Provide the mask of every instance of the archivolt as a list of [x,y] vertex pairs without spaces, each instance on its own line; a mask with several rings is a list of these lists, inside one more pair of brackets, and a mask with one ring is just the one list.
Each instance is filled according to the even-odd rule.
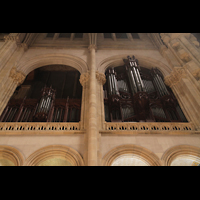
[[37,68],[48,65],[55,65],[53,64],[65,65],[70,66],[78,70],[81,74],[87,71],[88,69],[86,62],[79,58],[78,57],[66,54],[45,54],[47,55],[42,55],[36,56],[19,64],[19,66],[17,66],[17,70],[21,72],[25,75],[27,75],[32,71]]
[[[165,76],[169,75],[171,73],[172,69],[168,66],[159,60],[145,56],[136,54],[134,54],[135,58],[138,59],[139,65],[143,67],[149,68],[149,69],[157,67],[163,74]],[[127,55],[128,57],[127,53],[126,55],[118,55],[107,58],[100,63],[98,67],[98,71],[102,73],[106,73],[105,72],[108,67],[115,67],[124,65],[123,59],[127,59]],[[131,54],[130,56],[132,56]]]
[[115,148],[108,152],[104,157],[102,161],[102,165],[105,166],[111,166],[111,165],[116,158],[125,154],[131,154],[139,156],[142,158],[152,166],[160,166],[161,164],[160,160],[159,159],[154,153],[147,149],[137,145],[128,144],[126,145],[122,145]]
[[177,157],[182,156],[191,156],[195,157],[200,158],[200,148],[194,146],[186,145],[177,145],[179,146],[175,146],[165,151],[161,159],[164,163],[165,166],[170,166],[173,160],[175,160]]
[[10,146],[2,145],[0,147],[0,157],[2,157],[9,160],[14,163],[15,166],[22,166],[24,162],[24,158],[21,152],[15,148]]
[[38,150],[29,156],[26,160],[24,165],[27,166],[37,166],[42,162],[52,158],[58,157],[63,158],[67,160],[74,166],[84,166],[84,162],[81,156],[78,152],[71,148],[63,145],[49,145],[51,146],[44,147]]

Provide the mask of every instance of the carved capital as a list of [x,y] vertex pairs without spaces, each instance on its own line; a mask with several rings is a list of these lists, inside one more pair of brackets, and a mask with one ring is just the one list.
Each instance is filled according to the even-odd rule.
[[89,79],[89,74],[90,76],[89,72],[88,72],[81,74],[81,75],[79,80],[82,86],[85,87]]
[[98,82],[102,85],[104,85],[106,83],[106,79],[105,74],[101,73],[100,74],[97,70],[96,73],[96,77]]
[[18,86],[22,84],[26,77],[23,73],[16,70],[16,67],[13,67],[10,72],[9,77],[11,77],[18,85]]
[[94,44],[90,44],[88,48],[88,49],[90,53],[92,49],[95,49],[95,52],[97,50],[97,46]]
[[175,85],[180,82],[182,78],[186,77],[187,73],[184,68],[174,68],[174,69],[170,75],[165,77],[165,81],[164,79],[165,84],[169,86],[169,87],[173,87],[171,86]]

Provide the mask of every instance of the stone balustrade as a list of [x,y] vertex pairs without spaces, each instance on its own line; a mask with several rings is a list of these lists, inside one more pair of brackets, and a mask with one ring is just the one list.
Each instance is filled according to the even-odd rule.
[[[131,133],[135,134],[142,133],[155,133],[159,134],[160,133],[162,134],[166,132],[166,134],[175,133],[200,133],[200,132],[196,131],[193,124],[191,123],[176,123],[169,122],[171,123],[165,122],[105,122],[105,126],[104,130],[99,131],[102,133],[112,133],[116,132],[121,134],[126,133],[130,134]],[[79,133],[85,132],[85,130],[81,130],[80,126],[80,122],[25,122],[0,122],[0,135],[15,134],[44,134],[42,133],[49,134],[71,134],[76,132]]]
[[59,122],[36,122],[0,122],[0,135],[2,134],[6,134],[12,132],[23,134],[23,133],[27,132],[31,134],[32,133],[37,133],[38,131],[38,134],[43,133],[47,133],[52,132],[57,134],[58,133],[69,132],[69,133],[73,132],[80,131],[80,127],[79,123],[71,122],[73,123]]
[[146,133],[151,132],[158,132],[158,133],[162,131],[162,132],[165,131],[168,133],[170,132],[168,131],[179,132],[188,132],[195,131],[194,125],[191,123],[176,123],[169,122],[171,123],[165,122],[155,122],[151,123],[147,122],[115,122],[117,123],[111,122],[106,122],[105,125],[105,130],[108,131],[128,131],[143,132],[145,131]]

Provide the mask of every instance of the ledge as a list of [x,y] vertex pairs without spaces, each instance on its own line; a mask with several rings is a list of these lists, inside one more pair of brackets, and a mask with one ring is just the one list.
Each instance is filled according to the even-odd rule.
[[113,123],[115,122],[106,122],[105,125],[105,130],[103,130],[99,131],[103,134],[114,134],[127,135],[134,134],[132,135],[139,134],[154,134],[181,135],[196,134],[200,134],[200,131],[197,131],[192,123],[188,123],[166,122],[120,122]]
[[10,122],[0,122],[0,135],[46,135],[56,135],[75,134],[81,134],[85,132],[84,130],[80,130],[80,124],[78,123],[57,122],[11,122]]

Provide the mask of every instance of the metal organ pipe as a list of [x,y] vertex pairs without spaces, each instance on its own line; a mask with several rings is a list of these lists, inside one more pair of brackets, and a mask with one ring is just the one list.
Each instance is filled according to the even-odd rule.
[[138,74],[139,79],[142,87],[142,91],[145,91],[146,92],[143,81],[141,77],[140,73],[138,69],[136,69],[136,70]]
[[165,91],[166,95],[169,95],[169,93],[161,77],[157,74],[157,76],[161,83]]
[[161,87],[156,78],[155,76],[154,78],[153,78],[158,90],[160,95],[163,96],[162,88]]
[[134,91],[134,93],[137,93],[138,92],[137,87],[137,86],[133,73],[133,71],[129,68],[130,75],[131,77],[131,81],[133,85]]
[[165,95],[165,88],[164,90],[163,86],[157,76],[155,76],[155,80],[156,79],[159,86],[161,90],[163,95]]
[[134,76],[136,80],[137,87],[139,91],[142,91],[140,82],[135,68],[134,66],[132,69]]

